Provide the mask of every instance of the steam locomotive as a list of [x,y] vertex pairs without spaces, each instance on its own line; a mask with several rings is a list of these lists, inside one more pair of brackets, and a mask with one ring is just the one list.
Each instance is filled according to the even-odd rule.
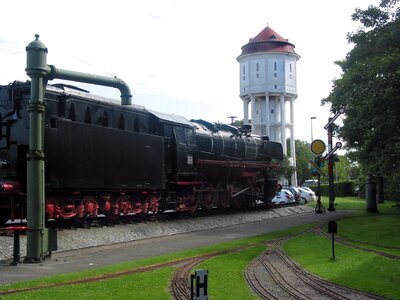
[[[44,139],[45,161],[45,210],[47,219],[69,219],[82,220],[102,215],[114,220],[126,215],[155,214],[167,211],[181,211],[193,214],[198,210],[225,209],[229,207],[240,210],[261,202],[268,206],[276,191],[276,180],[275,169],[279,166],[272,161],[283,159],[282,145],[263,137],[252,135],[247,128],[240,130],[233,126],[199,120],[188,120],[180,116],[151,111],[140,105],[123,106],[109,99],[93,95],[83,89],[63,84],[47,85],[45,96],[45,135]],[[29,149],[29,114],[27,108],[30,98],[30,82],[15,82],[5,86],[0,86],[0,223],[26,217],[27,187],[27,153]]]

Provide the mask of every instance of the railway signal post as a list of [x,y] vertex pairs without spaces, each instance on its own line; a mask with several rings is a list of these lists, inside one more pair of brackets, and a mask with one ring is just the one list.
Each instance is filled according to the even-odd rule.
[[334,117],[328,119],[328,123],[323,127],[328,131],[328,154],[323,158],[328,161],[328,166],[329,188],[329,202],[328,211],[335,211],[335,206],[334,204],[335,200],[334,183],[333,168],[334,162],[334,158],[333,154],[337,151],[336,150],[341,148],[342,147],[342,143],[338,142],[334,148],[332,144],[333,130],[333,126],[334,122],[339,116],[345,112],[345,108],[340,108],[334,116]]

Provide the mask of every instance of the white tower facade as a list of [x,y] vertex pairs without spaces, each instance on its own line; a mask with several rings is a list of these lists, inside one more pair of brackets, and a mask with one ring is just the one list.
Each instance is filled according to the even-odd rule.
[[[270,140],[282,143],[285,156],[290,153],[289,159],[294,168],[296,165],[294,124],[294,102],[297,97],[297,87],[296,64],[300,57],[294,50],[295,46],[282,37],[269,27],[267,27],[242,47],[242,53],[237,59],[240,64],[240,96],[243,102],[244,120],[244,124],[251,124],[252,133],[263,136],[269,136]],[[291,179],[292,185],[297,185],[297,174],[295,173]],[[286,142],[289,137],[289,152]]]

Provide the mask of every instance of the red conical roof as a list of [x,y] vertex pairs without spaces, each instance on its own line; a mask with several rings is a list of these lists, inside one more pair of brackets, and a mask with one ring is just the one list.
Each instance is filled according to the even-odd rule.
[[268,26],[263,30],[255,37],[250,39],[248,43],[242,47],[242,52],[240,56],[253,53],[266,52],[283,52],[297,54],[294,49],[295,47],[294,45],[288,42],[288,39],[285,39]]

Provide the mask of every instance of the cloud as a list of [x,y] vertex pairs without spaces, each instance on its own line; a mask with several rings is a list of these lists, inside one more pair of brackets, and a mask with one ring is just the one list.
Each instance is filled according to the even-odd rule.
[[25,48],[21,46],[18,42],[10,40],[3,38],[4,39],[0,39],[0,53],[1,55],[10,56],[18,56],[23,54],[24,52],[25,54]]

